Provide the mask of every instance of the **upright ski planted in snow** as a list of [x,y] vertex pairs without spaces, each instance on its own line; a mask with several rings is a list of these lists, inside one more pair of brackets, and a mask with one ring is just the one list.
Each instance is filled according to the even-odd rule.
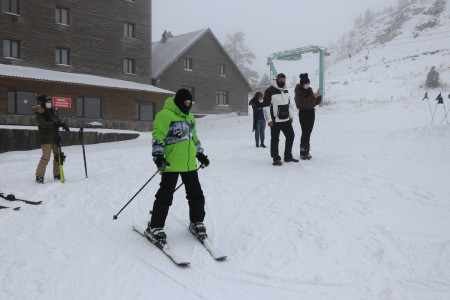
[[162,245],[158,243],[150,236],[146,234],[145,230],[144,230],[140,227],[136,225],[133,225],[133,230],[137,232],[142,236],[146,238],[154,245],[159,249],[172,261],[176,264],[180,266],[188,266],[190,263],[187,261],[180,258],[173,253],[170,249],[168,245],[169,244]]
[[[66,157],[62,151],[62,139],[59,133],[59,127],[57,127],[55,131],[55,137],[57,149],[56,157],[58,162],[60,173],[60,182],[62,183],[66,182],[65,181],[63,166]],[[54,112],[55,118],[59,121],[58,111],[58,107],[54,108]]]

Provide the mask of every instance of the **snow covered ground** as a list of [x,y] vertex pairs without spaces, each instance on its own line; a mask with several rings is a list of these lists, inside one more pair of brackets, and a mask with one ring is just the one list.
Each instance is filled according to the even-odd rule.
[[[44,186],[34,183],[34,172],[41,150],[4,153],[0,155],[0,191],[31,200],[44,200],[43,205],[35,206],[0,199],[0,205],[21,206],[19,211],[0,209],[0,300],[51,299],[291,299],[394,299],[441,300],[450,298],[450,159],[450,126],[446,124],[430,126],[431,116],[427,100],[412,99],[397,101],[342,102],[318,108],[311,144],[313,160],[272,167],[269,149],[255,148],[250,116],[208,116],[198,120],[198,134],[211,161],[210,167],[198,171],[207,202],[206,226],[212,241],[228,255],[228,261],[215,262],[188,231],[187,205],[183,188],[176,192],[166,225],[168,240],[174,250],[192,263],[188,268],[177,267],[157,249],[130,228],[134,224],[145,226],[159,181],[159,174],[114,221],[112,217],[128,201],[156,170],[151,158],[151,134],[145,133],[135,140],[86,146],[89,178],[85,179],[81,146],[66,147],[65,185],[52,180],[49,171]],[[294,156],[299,157],[299,121],[294,119],[295,135]],[[438,105],[435,119],[440,121],[444,116],[443,105]],[[429,102],[435,109],[435,100]]]
[[[442,300],[450,298],[450,126],[444,116],[449,107],[450,68],[448,64],[448,26],[449,6],[446,11],[434,32],[424,31],[433,41],[401,43],[394,41],[385,47],[371,49],[367,67],[362,53],[355,54],[350,68],[349,61],[342,61],[326,68],[326,105],[317,109],[316,122],[311,141],[313,160],[273,167],[268,149],[255,148],[251,116],[222,115],[198,118],[198,133],[212,165],[198,172],[207,202],[206,226],[212,241],[228,255],[228,261],[215,262],[188,231],[187,205],[183,188],[177,191],[166,224],[168,239],[174,250],[192,263],[188,268],[178,268],[157,249],[130,228],[134,223],[145,227],[159,182],[159,174],[114,221],[113,217],[156,171],[151,158],[151,133],[144,133],[136,140],[86,146],[89,179],[85,178],[81,146],[65,147],[67,183],[52,181],[49,167],[45,185],[34,183],[34,174],[41,150],[0,153],[0,191],[24,199],[45,201],[40,207],[0,199],[0,205],[21,206],[19,211],[0,209],[0,299],[12,300],[109,299],[227,300],[231,299],[276,300]],[[292,73],[280,63],[276,69],[288,75],[288,82],[300,73],[309,72],[313,89],[318,86],[317,62],[311,68],[301,64],[292,65]],[[422,87],[431,65],[440,72],[440,88],[429,90]],[[297,117],[293,123],[296,134],[294,156],[299,157],[300,128]],[[414,30],[416,23],[408,21],[399,39],[404,39]],[[444,106],[434,100],[439,93],[443,94]],[[270,143],[270,130],[266,128],[266,145]],[[426,91],[430,99],[422,100]]]

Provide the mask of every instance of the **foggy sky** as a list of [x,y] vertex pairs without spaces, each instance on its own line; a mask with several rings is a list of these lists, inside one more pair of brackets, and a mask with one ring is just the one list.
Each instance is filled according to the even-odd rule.
[[396,7],[399,0],[312,0],[308,1],[296,0],[228,0],[224,1],[212,0],[152,0],[152,41],[159,41],[164,30],[171,31],[174,35],[178,35],[206,28],[210,28],[222,45],[225,41],[226,35],[241,31],[245,33],[245,43],[249,50],[256,55],[256,59],[250,68],[258,72],[259,76],[267,72],[266,65],[267,57],[272,53],[310,45],[327,46],[331,43],[335,42],[344,34],[353,29],[355,19],[359,16],[363,16],[367,10],[377,11],[390,6]]

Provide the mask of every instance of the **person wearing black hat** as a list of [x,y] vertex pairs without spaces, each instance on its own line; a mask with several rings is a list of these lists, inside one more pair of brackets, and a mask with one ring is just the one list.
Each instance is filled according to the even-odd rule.
[[65,131],[70,131],[66,124],[56,119],[54,116],[52,108],[52,97],[47,95],[38,95],[37,98],[39,104],[32,107],[32,109],[35,115],[38,126],[38,140],[42,150],[42,154],[35,173],[36,177],[35,181],[38,183],[43,184],[45,175],[46,168],[50,160],[52,150],[54,157],[53,162],[53,173],[54,179],[60,180],[60,171],[58,162],[56,158],[57,153],[56,134],[57,127],[63,127]]
[[312,158],[310,154],[310,139],[312,131],[314,126],[315,120],[315,106],[321,103],[322,97],[319,90],[314,93],[310,85],[310,80],[308,77],[308,73],[301,73],[300,76],[300,83],[296,85],[295,90],[295,99],[296,105],[299,110],[299,120],[302,131],[300,146],[300,158],[303,160],[308,160]]
[[279,73],[271,86],[264,91],[264,117],[271,131],[271,140],[270,151],[274,166],[281,166],[282,164],[281,158],[279,154],[279,137],[281,131],[285,137],[284,162],[298,162],[298,159],[293,158],[292,151],[293,143],[295,135],[292,125],[293,117],[293,111],[290,102],[290,97],[285,83],[286,81],[286,77],[283,73]]
[[203,223],[205,216],[205,198],[199,180],[197,172],[197,159],[203,169],[210,163],[198,138],[196,131],[196,120],[190,111],[192,106],[192,96],[188,89],[182,88],[177,91],[175,96],[166,99],[163,109],[156,115],[153,123],[152,142],[152,154],[154,162],[161,174],[160,187],[155,196],[151,218],[146,229],[145,234],[163,246],[166,242],[166,234],[164,230],[165,223],[172,201],[178,178],[181,177],[185,189],[189,207],[190,230],[201,240],[207,237],[206,230]]

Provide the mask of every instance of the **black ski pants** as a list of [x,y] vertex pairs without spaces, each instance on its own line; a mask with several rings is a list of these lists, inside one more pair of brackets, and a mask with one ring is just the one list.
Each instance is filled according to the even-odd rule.
[[312,131],[314,126],[315,120],[315,113],[314,109],[302,109],[300,110],[299,111],[299,120],[302,132],[301,137],[300,145],[305,147],[309,145],[310,143],[310,139]]
[[179,176],[180,175],[185,187],[186,197],[188,201],[190,222],[203,222],[205,216],[205,212],[204,208],[205,204],[205,200],[199,180],[197,170],[189,172],[163,172],[161,178],[160,187],[155,196],[150,224],[150,227],[154,228],[159,227],[163,228],[168,214],[169,208],[172,204],[173,196]]
[[295,134],[292,125],[290,121],[285,122],[274,122],[271,128],[271,148],[270,148],[272,160],[281,160],[281,157],[279,155],[279,140],[280,132],[283,132],[286,140],[285,141],[284,158],[292,158],[292,151]]

